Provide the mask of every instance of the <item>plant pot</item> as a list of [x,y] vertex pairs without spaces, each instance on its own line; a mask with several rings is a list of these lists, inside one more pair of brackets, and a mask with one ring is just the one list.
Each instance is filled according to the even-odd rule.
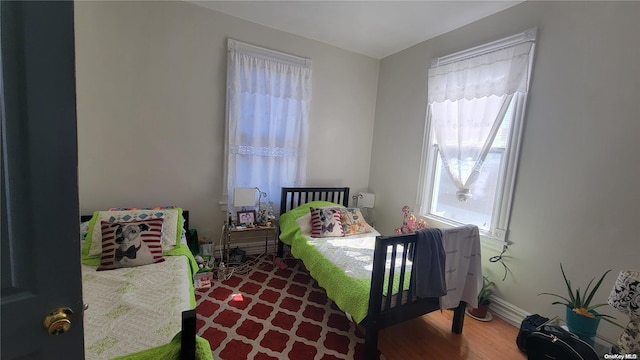
[[[566,321],[569,331],[583,339],[593,339],[596,335],[598,326],[601,318],[597,316],[592,318],[577,314],[571,308],[567,307],[566,310]],[[591,310],[590,313],[598,315],[597,311]]]
[[487,317],[487,313],[489,306],[490,305],[481,304],[483,305],[478,305],[478,308],[474,308],[468,311],[473,316],[477,318],[483,319]]

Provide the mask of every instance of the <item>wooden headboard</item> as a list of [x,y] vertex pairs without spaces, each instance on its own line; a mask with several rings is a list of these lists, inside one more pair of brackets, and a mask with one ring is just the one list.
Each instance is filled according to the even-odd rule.
[[[187,210],[183,210],[182,214],[184,219],[184,229],[188,231],[189,229],[189,211]],[[81,215],[80,220],[81,222],[85,222],[90,220],[92,217],[92,215]]]
[[283,214],[289,210],[311,201],[327,201],[336,203],[340,203],[346,207],[348,206],[349,196],[349,187],[283,187],[281,194],[280,214]]

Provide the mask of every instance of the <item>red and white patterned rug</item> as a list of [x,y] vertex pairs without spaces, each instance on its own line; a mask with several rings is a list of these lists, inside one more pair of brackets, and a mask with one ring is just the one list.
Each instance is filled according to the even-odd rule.
[[214,280],[211,288],[196,291],[198,335],[209,341],[215,358],[220,360],[271,359],[321,360],[338,359],[361,359],[364,348],[364,336],[317,284],[299,260],[287,259],[288,268],[281,269],[273,264],[271,258],[260,261],[251,272],[243,276],[234,275],[227,281]]

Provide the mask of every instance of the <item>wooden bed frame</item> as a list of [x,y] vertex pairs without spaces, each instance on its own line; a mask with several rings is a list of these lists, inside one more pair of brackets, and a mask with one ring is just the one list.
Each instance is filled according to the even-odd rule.
[[[196,312],[195,308],[190,310],[186,310],[182,312],[182,333],[181,337],[180,360],[195,360],[196,344],[196,337],[197,333],[196,324]],[[182,213],[184,221],[184,229],[189,230],[189,211],[184,209]],[[91,220],[92,215],[81,215],[80,221],[85,222]]]
[[[417,234],[405,234],[404,235],[380,236],[376,238],[373,262],[371,290],[369,296],[368,316],[359,324],[365,329],[365,359],[374,359],[378,357],[377,347],[379,330],[420,316],[436,310],[440,310],[440,303],[439,298],[417,298],[414,287],[410,285],[407,291],[388,296],[383,296],[383,287],[385,275],[385,265],[389,251],[391,255],[391,269],[388,275],[387,293],[391,294],[394,287],[394,271],[397,253],[401,251],[401,260],[399,284],[405,283],[405,278],[413,275],[416,267],[412,267],[410,272],[406,271],[407,262],[410,258],[407,250],[411,246],[417,246]],[[339,203],[347,207],[349,198],[349,187],[313,187],[311,188],[282,188],[280,215],[307,202],[320,200]],[[454,316],[452,326],[452,332],[458,334],[462,333],[466,303],[462,300],[454,311]],[[284,243],[279,239],[278,244],[278,257],[283,257]]]

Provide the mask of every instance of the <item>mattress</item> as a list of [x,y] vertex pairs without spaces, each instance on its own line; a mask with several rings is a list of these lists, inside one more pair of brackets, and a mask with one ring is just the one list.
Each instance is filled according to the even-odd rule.
[[176,256],[165,256],[165,262],[141,266],[104,271],[96,271],[96,266],[82,265],[83,293],[83,302],[89,306],[84,312],[85,359],[108,359],[166,344],[181,330],[182,311],[192,309],[192,285],[189,279],[190,267],[188,256]]

